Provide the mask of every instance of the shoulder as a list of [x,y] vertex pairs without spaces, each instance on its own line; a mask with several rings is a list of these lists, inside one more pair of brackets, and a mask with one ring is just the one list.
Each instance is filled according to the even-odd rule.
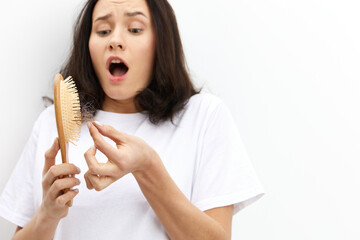
[[55,121],[55,114],[54,105],[49,105],[51,106],[46,107],[39,115],[37,119],[34,124],[33,129],[33,133],[38,134],[44,126],[51,124]]
[[55,115],[54,105],[51,105],[47,107],[39,114],[39,116],[37,120],[37,122],[43,122],[43,123],[54,119]]
[[184,109],[184,115],[196,117],[194,118],[205,121],[206,118],[210,122],[214,120],[214,118],[232,118],[232,113],[231,115],[230,110],[224,101],[220,98],[210,93],[205,92],[205,93],[201,92],[201,93],[195,95],[190,98],[187,104]]
[[200,93],[193,95],[189,100],[188,104],[193,104],[191,105],[197,104],[214,105],[222,104],[223,102],[221,99],[213,94],[206,92],[200,92]]
[[192,96],[188,101],[182,112],[178,117],[175,123],[179,123],[180,126],[185,124],[197,129],[205,129],[212,126],[218,122],[227,122],[229,118],[232,118],[231,114],[228,108],[222,99],[210,93],[204,93],[202,92]]
[[214,114],[220,108],[226,107],[223,101],[223,100],[216,96],[210,93],[204,92],[199,92],[201,93],[192,96],[189,100],[185,108],[186,111],[193,111],[204,114]]

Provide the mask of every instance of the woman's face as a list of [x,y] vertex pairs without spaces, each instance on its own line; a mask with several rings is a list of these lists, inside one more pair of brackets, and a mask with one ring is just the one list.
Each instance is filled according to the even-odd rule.
[[89,41],[89,48],[92,61],[96,74],[105,93],[105,97],[102,108],[106,111],[127,113],[136,112],[134,102],[134,98],[137,93],[147,87],[151,79],[153,67],[155,50],[155,38],[150,11],[145,0],[99,0],[94,9],[92,19],[92,28]]

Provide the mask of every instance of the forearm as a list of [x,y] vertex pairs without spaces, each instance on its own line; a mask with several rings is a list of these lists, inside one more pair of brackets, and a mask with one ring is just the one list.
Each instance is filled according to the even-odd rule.
[[161,162],[159,161],[153,164],[145,171],[133,173],[144,195],[153,209],[171,239],[230,239],[231,237],[219,223],[193,205],[180,190],[176,185]]
[[54,234],[59,222],[59,220],[58,220],[47,218],[41,213],[41,209],[39,207],[39,209],[29,223],[23,228],[15,233],[14,237],[11,239],[16,240],[49,240],[53,239]]

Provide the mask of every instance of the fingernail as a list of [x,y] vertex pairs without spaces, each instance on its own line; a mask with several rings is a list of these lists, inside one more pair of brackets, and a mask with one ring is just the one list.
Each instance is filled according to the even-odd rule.
[[77,166],[77,170],[80,174],[81,170],[79,167],[78,168]]
[[95,124],[99,126],[103,126],[103,124],[98,121],[94,121]]
[[90,130],[91,124],[91,122],[87,122],[87,125]]
[[74,189],[73,191],[77,193],[79,192],[79,189]]
[[79,185],[81,183],[80,179],[77,179]]

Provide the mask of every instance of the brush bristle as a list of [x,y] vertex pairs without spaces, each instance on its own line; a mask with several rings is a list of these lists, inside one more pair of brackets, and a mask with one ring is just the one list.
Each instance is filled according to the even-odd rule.
[[65,138],[65,142],[70,142],[75,145],[77,144],[73,143],[80,140],[81,119],[80,102],[78,92],[74,81],[71,76],[70,76],[60,83],[60,91],[61,111]]

